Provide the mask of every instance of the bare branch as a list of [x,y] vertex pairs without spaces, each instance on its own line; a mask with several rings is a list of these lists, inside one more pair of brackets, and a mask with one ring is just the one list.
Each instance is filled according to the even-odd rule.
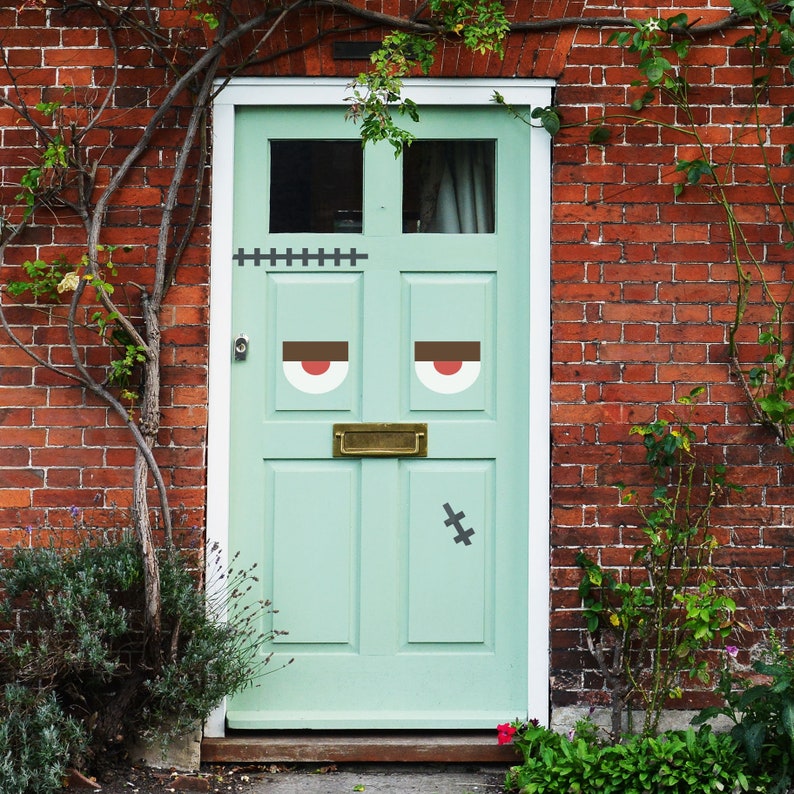
[[[195,101],[179,152],[163,209],[159,232],[152,299],[155,305],[159,307],[178,263],[177,258],[168,269],[166,265],[169,240],[173,214],[189,157],[192,151],[196,136],[203,124],[206,114],[207,103],[211,94],[213,81],[217,68],[217,59],[207,71],[199,94]],[[200,197],[204,162],[200,161],[197,167],[199,171],[199,183],[192,205],[194,210],[193,218],[198,209],[198,201]]]

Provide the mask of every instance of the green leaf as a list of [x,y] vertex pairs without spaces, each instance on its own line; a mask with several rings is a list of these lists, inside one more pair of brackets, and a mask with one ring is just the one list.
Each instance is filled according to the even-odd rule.
[[761,367],[752,367],[748,373],[748,380],[751,386],[756,387],[760,386],[764,383],[766,376],[765,370]]
[[766,726],[761,722],[749,724],[743,731],[742,742],[746,753],[752,764],[758,764],[761,758],[762,751],[766,734]]
[[602,144],[606,142],[610,139],[612,134],[610,130],[602,124],[590,131],[589,138],[590,143],[595,144]]
[[52,116],[62,104],[58,101],[53,102],[40,102],[35,105],[36,110],[48,116]]
[[556,135],[561,126],[561,119],[557,110],[552,106],[534,108],[531,113],[531,118],[540,121],[541,125],[551,137]]
[[787,27],[782,27],[779,36],[779,44],[782,54],[786,56],[791,56],[794,52],[794,31]]
[[681,160],[676,164],[676,171],[684,172],[688,183],[692,185],[698,184],[702,177],[708,175],[713,175],[714,171],[713,166],[704,160],[701,159],[693,161]]
[[626,46],[631,40],[632,34],[624,31],[611,34],[608,40],[608,44],[616,43],[620,46]]
[[671,64],[666,58],[656,55],[640,65],[640,68],[646,76],[650,84],[655,84],[661,81],[666,71],[671,69]]
[[780,719],[783,724],[783,729],[790,740],[794,742],[794,701],[790,700],[786,700],[780,714]]

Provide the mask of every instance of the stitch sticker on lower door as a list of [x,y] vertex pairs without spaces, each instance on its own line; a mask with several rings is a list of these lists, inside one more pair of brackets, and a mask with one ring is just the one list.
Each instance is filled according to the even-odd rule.
[[422,384],[432,391],[442,394],[454,394],[464,391],[475,383],[481,371],[480,342],[466,341],[435,342],[425,341],[416,341],[414,347],[415,371]]
[[463,527],[462,521],[465,517],[464,511],[455,512],[448,502],[443,505],[448,517],[444,522],[445,526],[451,526],[455,529],[457,533],[454,537],[455,544],[462,542],[466,547],[472,544],[470,537],[475,534],[473,528],[465,529]]
[[284,375],[292,386],[301,391],[310,394],[325,394],[339,387],[347,376],[349,367],[348,354],[348,342],[308,341],[284,341],[282,345],[282,363]]

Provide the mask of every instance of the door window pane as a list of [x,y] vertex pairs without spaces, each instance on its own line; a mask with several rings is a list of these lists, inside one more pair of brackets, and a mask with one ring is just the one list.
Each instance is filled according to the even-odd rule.
[[361,232],[363,199],[363,151],[359,141],[310,140],[270,140],[271,175],[270,180],[270,209],[269,230],[274,233],[305,232]]
[[403,231],[427,233],[490,233],[494,232],[495,158],[495,141],[426,140],[415,142],[405,149],[403,157]]

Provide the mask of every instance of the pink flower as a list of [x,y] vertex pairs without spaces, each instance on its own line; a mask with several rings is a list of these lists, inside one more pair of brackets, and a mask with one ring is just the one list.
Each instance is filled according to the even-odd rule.
[[728,645],[725,649],[726,654],[732,658],[736,658],[738,654],[738,646]]
[[508,722],[503,724],[497,725],[497,739],[499,745],[509,744],[511,743],[516,732],[516,728]]

